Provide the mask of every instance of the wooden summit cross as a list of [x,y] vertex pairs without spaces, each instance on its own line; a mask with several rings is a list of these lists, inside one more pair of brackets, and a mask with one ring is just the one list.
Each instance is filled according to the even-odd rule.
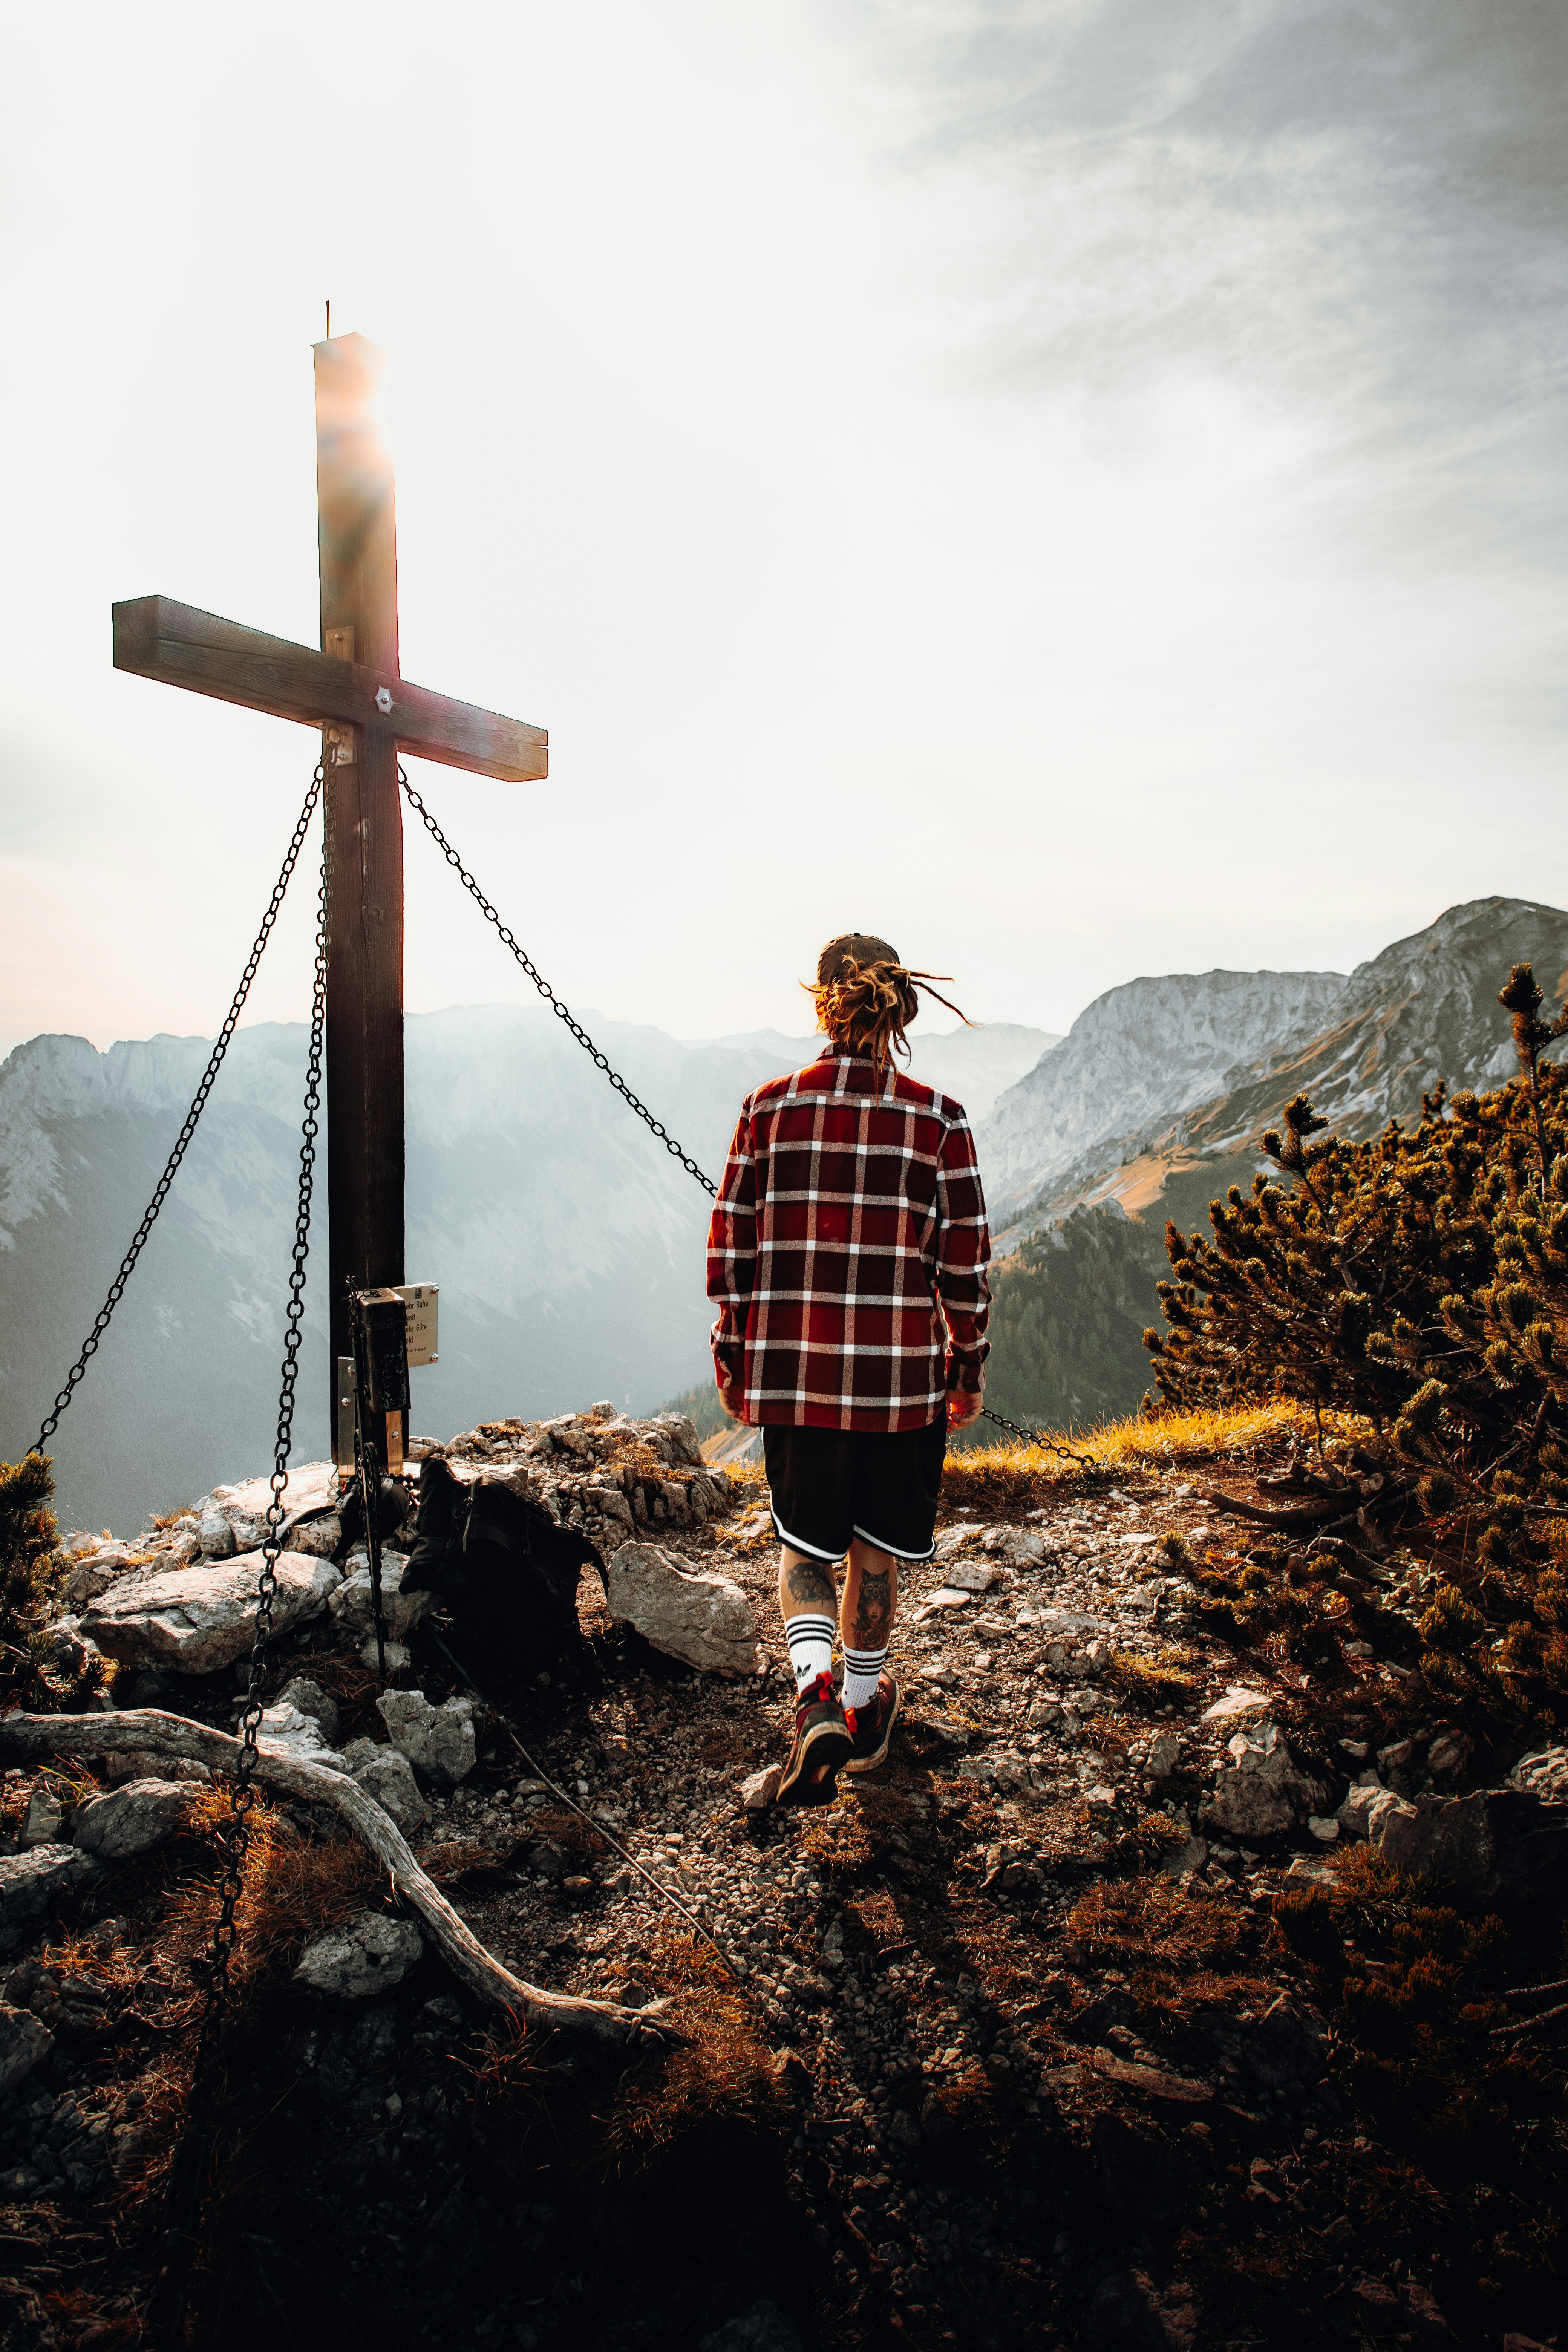
[[153,594],[113,605],[113,659],[117,668],[321,729],[326,768],[325,817],[333,877],[327,971],[328,1191],[333,1452],[337,1451],[336,1364],[352,1350],[350,1292],[405,1283],[404,883],[399,751],[508,782],[543,779],[549,772],[545,731],[405,683],[399,671],[393,467],[374,413],[385,356],[357,333],[314,344],[321,651],[283,640]]

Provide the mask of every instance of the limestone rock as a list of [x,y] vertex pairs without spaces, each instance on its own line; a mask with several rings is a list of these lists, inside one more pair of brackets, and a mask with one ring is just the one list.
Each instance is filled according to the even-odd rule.
[[314,1938],[306,1948],[295,1972],[295,1980],[316,1991],[350,1999],[374,1997],[400,1982],[418,1961],[424,1949],[418,1929],[413,1922],[366,1909],[343,1927]]
[[625,1544],[611,1557],[606,1575],[608,1610],[613,1617],[631,1623],[657,1649],[699,1669],[749,1675],[756,1670],[756,1624],[752,1607],[741,1587],[724,1577],[690,1573],[677,1557],[652,1545]]
[[1156,1780],[1167,1780],[1175,1771],[1180,1753],[1181,1742],[1178,1734],[1167,1730],[1156,1734],[1150,1742],[1147,1758],[1147,1768],[1150,1778]]
[[1327,1794],[1321,1785],[1299,1770],[1277,1726],[1267,1723],[1233,1736],[1227,1746],[1232,1764],[1218,1774],[1213,1799],[1205,1810],[1205,1822],[1231,1837],[1247,1840],[1276,1834],[1292,1826],[1309,1811],[1321,1814]]
[[1389,1794],[1372,1810],[1368,1834],[1389,1862],[1424,1876],[1455,1895],[1483,1903],[1542,1902],[1561,1910],[1568,1895],[1568,1802],[1550,1802],[1529,1791],[1501,1788],[1454,1799],[1426,1793],[1410,1802]]
[[148,1778],[132,1780],[78,1807],[73,1824],[73,1843],[84,1853],[110,1862],[153,1850],[184,1824],[193,1785]]
[[756,1771],[742,1781],[741,1794],[742,1807],[749,1811],[765,1811],[776,1802],[783,1774],[783,1766],[774,1764]]
[[[231,1665],[253,1648],[263,1553],[252,1552],[222,1563],[213,1559],[184,1570],[125,1578],[104,1591],[81,1618],[81,1632],[107,1655],[126,1665],[168,1665],[184,1674],[207,1674]],[[332,1563],[301,1554],[284,1554],[278,1559],[272,1624],[275,1636],[318,1612],[342,1579]]]
[[466,1697],[451,1698],[437,1708],[421,1691],[386,1691],[376,1703],[393,1745],[416,1769],[448,1785],[462,1781],[473,1768],[477,1753],[473,1700]]
[[302,1522],[291,1528],[285,1541],[284,1549],[289,1551],[306,1553],[323,1558],[333,1558],[342,1541],[342,1528],[338,1513],[330,1511]]
[[226,1516],[216,1507],[211,1507],[202,1516],[199,1528],[199,1542],[202,1557],[212,1559],[223,1559],[234,1557],[237,1549],[234,1530]]
[[1228,1685],[1224,1696],[1211,1705],[1199,1718],[1202,1723],[1222,1722],[1268,1706],[1270,1702],[1270,1695],[1268,1691],[1244,1685]]
[[1393,1793],[1385,1790],[1374,1772],[1367,1769],[1360,1773],[1356,1782],[1349,1790],[1336,1815],[1342,1834],[1352,1842],[1367,1838],[1372,1810],[1379,1798]]
[[984,1593],[1000,1581],[1004,1573],[1001,1562],[994,1559],[983,1557],[959,1558],[947,1563],[943,1570],[944,1581],[942,1589],[972,1595]]
[[28,1923],[97,1876],[101,1866],[92,1856],[68,1844],[42,1845],[21,1856],[0,1856],[0,1951],[11,1950]]
[[350,1768],[353,1780],[388,1813],[406,1838],[428,1819],[429,1811],[407,1759],[393,1748],[358,1741],[352,1743],[348,1756],[369,1745],[374,1751],[368,1759]]
[[26,2011],[0,2001],[0,2096],[8,2092],[37,2066],[54,2048],[54,2037],[38,2020]]
[[[405,1644],[387,1637],[382,1645],[385,1670],[388,1675],[403,1671],[411,1664],[411,1653]],[[374,1630],[362,1644],[358,1654],[360,1663],[372,1672],[379,1674],[382,1661],[378,1654],[376,1639]]]
[[[382,1589],[384,1622],[388,1638],[404,1639],[423,1618],[431,1607],[431,1593],[413,1588],[404,1591],[402,1583],[409,1564],[408,1555],[385,1548],[382,1554]],[[328,1607],[342,1630],[358,1639],[374,1633],[370,1570],[364,1554],[358,1552],[350,1555],[345,1580],[331,1596]]]
[[1553,1802],[1568,1802],[1568,1746],[1556,1746],[1531,1753],[1521,1759],[1508,1776],[1507,1786],[1511,1790],[1527,1792]]
[[47,1783],[40,1782],[33,1789],[22,1826],[22,1843],[30,1847],[55,1843],[58,1839],[62,1821],[62,1812],[58,1798]]
[[323,1740],[329,1745],[335,1743],[339,1727],[339,1712],[335,1700],[310,1677],[295,1676],[279,1695],[279,1703],[294,1706],[303,1715],[313,1718],[319,1726]]
[[258,1727],[258,1739],[280,1748],[302,1762],[320,1764],[330,1769],[347,1769],[342,1758],[328,1744],[318,1718],[292,1704],[286,1694],[263,1711]]

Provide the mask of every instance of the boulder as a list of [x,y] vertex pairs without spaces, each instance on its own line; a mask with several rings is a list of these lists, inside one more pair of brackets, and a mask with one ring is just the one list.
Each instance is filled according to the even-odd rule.
[[1213,1797],[1204,1812],[1205,1822],[1231,1837],[1246,1841],[1273,1835],[1291,1827],[1310,1811],[1321,1813],[1328,1794],[1319,1783],[1299,1770],[1277,1726],[1267,1723],[1233,1736],[1227,1746],[1232,1764],[1219,1772]]
[[223,1559],[234,1557],[237,1549],[234,1529],[222,1511],[214,1507],[204,1513],[199,1523],[198,1538],[202,1557],[211,1559]]
[[477,1751],[473,1701],[466,1697],[452,1697],[437,1708],[419,1691],[386,1691],[376,1703],[392,1743],[416,1769],[428,1774],[438,1782],[452,1786],[465,1779],[475,1764]]
[[339,1727],[339,1712],[335,1700],[312,1679],[305,1676],[295,1676],[279,1694],[279,1703],[290,1706],[316,1721],[323,1739],[329,1746],[335,1742]]
[[374,1997],[401,1981],[418,1962],[424,1948],[417,1927],[413,1922],[367,1909],[340,1928],[318,1937],[307,1945],[295,1972],[295,1980],[316,1991],[350,1999]]
[[[351,1744],[348,1755],[353,1780],[388,1813],[405,1836],[409,1836],[427,1821],[429,1811],[408,1759],[393,1748],[359,1740]],[[357,1764],[353,1761],[355,1750],[369,1748],[372,1753]]]
[[344,1760],[328,1743],[318,1719],[289,1702],[286,1695],[263,1711],[258,1727],[258,1738],[283,1749],[301,1761],[321,1765],[330,1769],[346,1770]]
[[[409,1563],[408,1555],[385,1548],[382,1554],[382,1589],[384,1622],[388,1638],[404,1639],[429,1611],[433,1596],[426,1591],[402,1588]],[[374,1632],[370,1570],[365,1555],[360,1551],[350,1556],[344,1580],[331,1596],[328,1606],[342,1629],[358,1640]]]
[[1557,1746],[1533,1752],[1521,1759],[1508,1776],[1506,1785],[1512,1790],[1525,1792],[1553,1802],[1568,1802],[1568,1746]]
[[1384,1789],[1375,1773],[1364,1769],[1351,1788],[1334,1817],[1339,1822],[1342,1833],[1352,1842],[1367,1838],[1372,1811],[1378,1800],[1392,1793]]
[[58,1798],[47,1784],[40,1781],[31,1792],[22,1827],[22,1842],[30,1847],[52,1843],[58,1840],[62,1822],[62,1811]]
[[26,2011],[0,2001],[0,2095],[4,2095],[26,2076],[54,2048],[54,2037],[38,2020]]
[[724,1577],[690,1572],[675,1555],[648,1544],[625,1544],[612,1555],[606,1574],[607,1601],[611,1616],[627,1622],[660,1651],[700,1670],[748,1675],[757,1671],[756,1622],[751,1604],[741,1587]]
[[70,1844],[42,1845],[23,1855],[0,1856],[0,1953],[12,1950],[29,1923],[62,1899],[85,1885],[99,1874],[101,1865],[91,1856]]
[[1568,1802],[1550,1802],[1530,1791],[1505,1788],[1453,1799],[1425,1792],[1411,1802],[1388,1793],[1371,1810],[1367,1834],[1388,1862],[1423,1876],[1454,1895],[1482,1904],[1542,1903],[1561,1911],[1568,1892]]
[[342,1525],[337,1512],[329,1511],[302,1521],[292,1528],[285,1540],[284,1549],[289,1551],[307,1553],[317,1557],[332,1558],[342,1543]]
[[72,1843],[83,1853],[111,1862],[153,1850],[184,1824],[193,1784],[147,1778],[132,1780],[76,1808]]
[[[222,1563],[213,1559],[183,1570],[124,1578],[107,1590],[83,1614],[79,1630],[108,1656],[130,1665],[166,1665],[186,1674],[209,1674],[233,1664],[253,1648],[258,1608],[257,1588],[265,1554],[253,1552]],[[275,1636],[319,1612],[342,1579],[331,1562],[302,1554],[284,1554],[278,1559],[272,1624]]]

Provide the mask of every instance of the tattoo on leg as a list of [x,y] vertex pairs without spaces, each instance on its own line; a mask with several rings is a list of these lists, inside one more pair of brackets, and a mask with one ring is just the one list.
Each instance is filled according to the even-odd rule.
[[782,1614],[787,1616],[814,1613],[833,1617],[837,1612],[837,1591],[831,1572],[821,1563],[786,1556],[782,1565],[780,1580]]
[[865,1569],[861,1573],[853,1628],[855,1647],[874,1650],[885,1645],[891,1621],[891,1574]]

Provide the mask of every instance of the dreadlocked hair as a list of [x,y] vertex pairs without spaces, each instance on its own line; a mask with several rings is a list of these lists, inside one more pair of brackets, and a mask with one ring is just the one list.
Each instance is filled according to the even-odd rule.
[[918,1015],[920,992],[933,995],[967,1025],[973,1025],[961,1011],[930,984],[933,979],[950,977],[916,972],[888,958],[863,963],[847,956],[833,977],[805,984],[814,1000],[819,1026],[837,1045],[856,1054],[868,1054],[879,1076],[886,1069],[891,1053],[897,1049],[908,1060],[910,1050],[905,1030]]

